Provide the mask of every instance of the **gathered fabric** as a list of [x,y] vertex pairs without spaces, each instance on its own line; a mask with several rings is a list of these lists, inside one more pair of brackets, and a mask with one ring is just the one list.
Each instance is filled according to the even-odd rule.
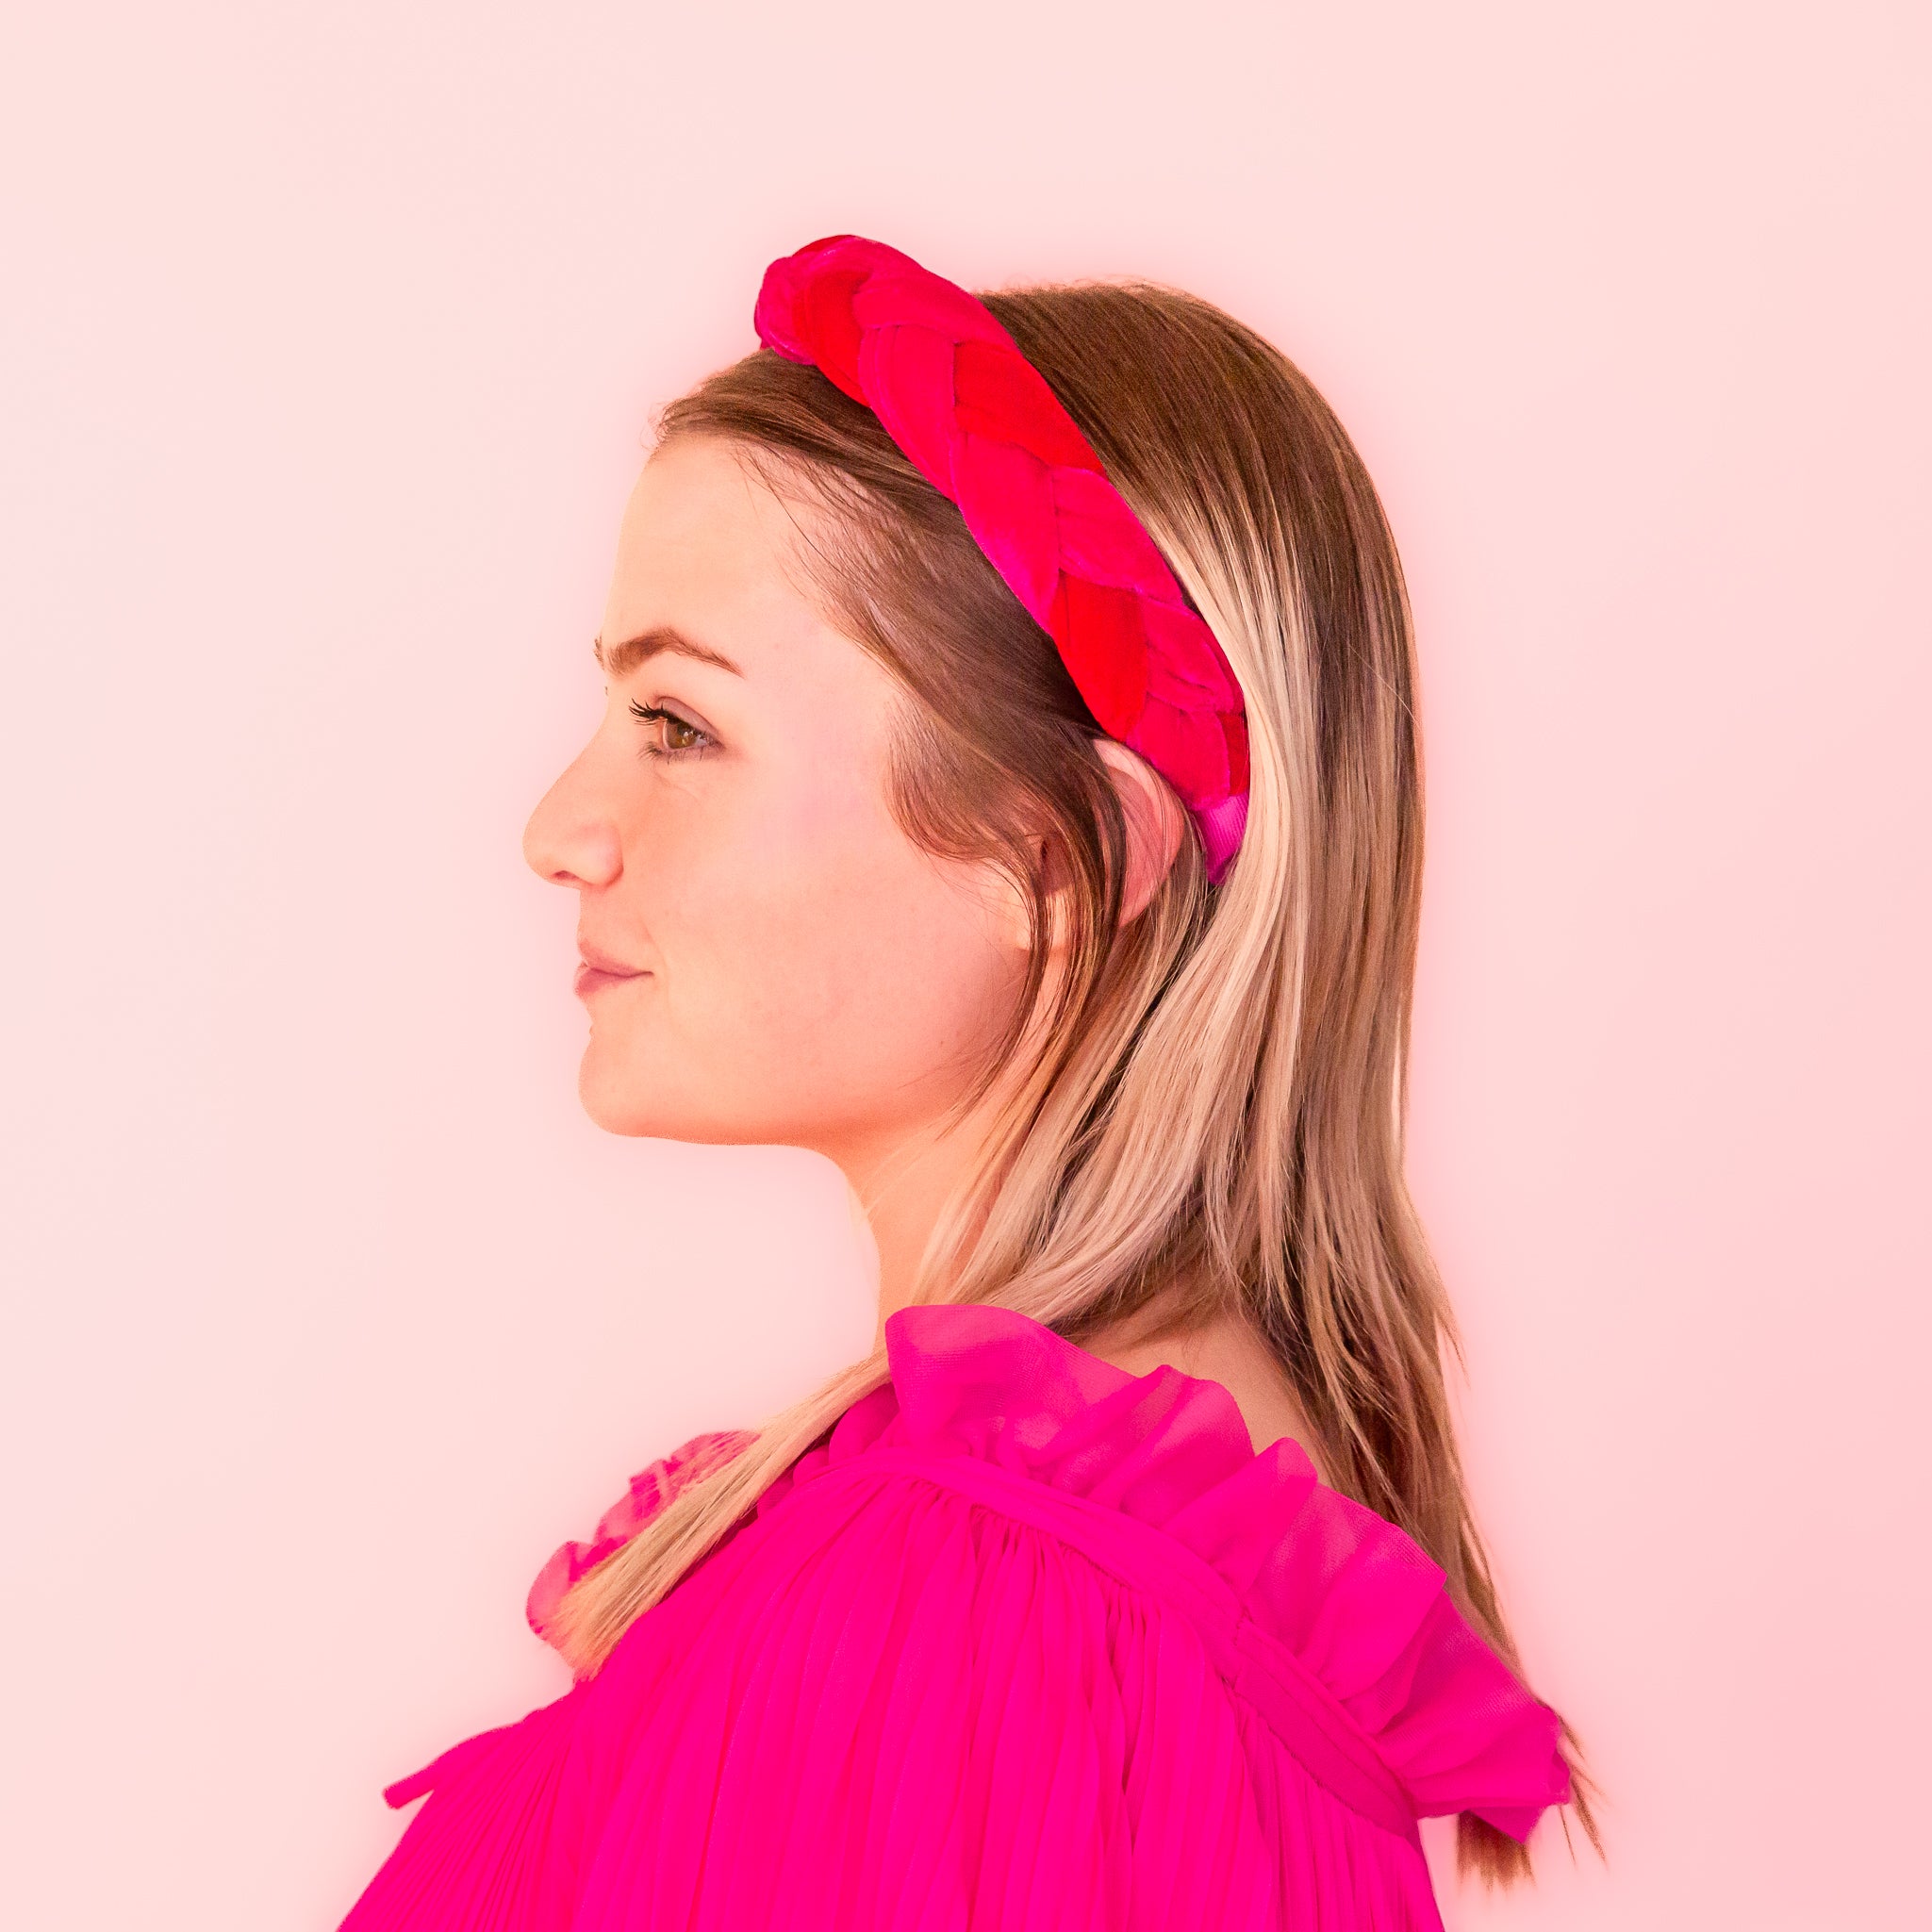
[[[901,1309],[884,1325],[890,1376],[778,1478],[727,1539],[626,1632],[598,1673],[520,1722],[466,1741],[387,1793],[395,1806],[428,1798],[341,1929],[345,1932],[1059,1932],[1199,1927],[1309,1932],[1416,1932],[1440,1926],[1416,1820],[1469,1808],[1517,1838],[1570,1792],[1556,1719],[1457,1612],[1440,1569],[1403,1532],[1320,1483],[1303,1452],[1284,1439],[1256,1454],[1227,1390],[1165,1367],[1133,1378],[1016,1312],[978,1304]],[[588,1544],[566,1544],[537,1580],[528,1611],[541,1633],[568,1585],[746,1437],[701,1436],[637,1478]]]

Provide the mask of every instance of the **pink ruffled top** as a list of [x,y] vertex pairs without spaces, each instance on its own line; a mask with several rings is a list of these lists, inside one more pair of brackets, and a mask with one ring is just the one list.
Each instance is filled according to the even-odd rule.
[[[1197,1926],[1360,1932],[1441,1927],[1416,1831],[1418,1817],[1471,1808],[1518,1838],[1570,1791],[1554,1712],[1528,1694],[1449,1602],[1442,1573],[1405,1534],[1319,1483],[1306,1457],[1285,1439],[1256,1454],[1227,1390],[1166,1368],[1129,1376],[1017,1313],[982,1305],[908,1307],[885,1323],[890,1376],[774,1482],[728,1539],[626,1633],[599,1673],[520,1722],[467,1741],[388,1793],[393,1805],[431,1795],[344,1924],[343,1932],[1020,1932]],[[532,1592],[531,1621],[542,1629],[564,1588],[743,1436],[702,1436],[637,1479],[589,1545],[565,1545]]]

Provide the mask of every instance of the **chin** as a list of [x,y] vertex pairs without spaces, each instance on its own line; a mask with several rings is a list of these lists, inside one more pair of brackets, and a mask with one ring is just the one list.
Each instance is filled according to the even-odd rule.
[[[811,1123],[799,1120],[785,1109],[719,1107],[718,1082],[698,1080],[695,1092],[669,1087],[662,1078],[662,1067],[626,1064],[600,1053],[594,1042],[579,1065],[578,1098],[588,1117],[601,1130],[617,1135],[715,1146],[815,1145]],[[702,1092],[713,1103],[706,1107],[695,1095]]]
[[578,1093],[586,1114],[598,1128],[613,1134],[695,1143],[731,1143],[740,1138],[729,1126],[679,1101],[649,1069],[617,1064],[601,1055],[593,1045],[580,1065]]
[[580,1065],[578,1085],[579,1099],[591,1122],[607,1132],[629,1136],[680,1137],[660,1105],[653,1105],[647,1081],[636,1078],[626,1079],[621,1069],[608,1064],[592,1044]]

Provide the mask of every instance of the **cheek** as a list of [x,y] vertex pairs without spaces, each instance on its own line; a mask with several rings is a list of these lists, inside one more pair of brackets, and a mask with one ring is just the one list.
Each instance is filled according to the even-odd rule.
[[877,813],[833,799],[793,801],[735,837],[667,901],[669,1009],[711,1071],[748,1096],[756,1088],[781,1108],[843,1113],[900,1089],[912,1094],[956,1078],[973,1047],[1003,1016],[1015,983],[1011,966],[972,901]]
[[961,900],[896,839],[826,843],[808,836],[790,848],[775,842],[748,876],[748,891],[721,913],[719,932],[727,940],[745,1016],[763,1031],[784,1030],[793,1050],[852,1060],[857,1032],[930,1033],[973,1001],[992,965],[984,940]]

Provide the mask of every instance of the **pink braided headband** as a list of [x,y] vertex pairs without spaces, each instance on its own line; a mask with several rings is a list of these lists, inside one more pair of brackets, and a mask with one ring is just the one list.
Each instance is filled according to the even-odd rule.
[[1247,810],[1248,751],[1242,691],[1216,637],[1187,602],[1168,565],[1062,404],[987,308],[970,294],[886,245],[845,235],[817,241],[767,269],[753,318],[761,341],[790,360],[816,366],[842,390],[872,410],[913,465],[959,507],[969,533],[1025,607],[1049,633],[1101,731],[1135,751],[1175,788],[1198,828],[1210,883],[1219,883],[1241,840]]

